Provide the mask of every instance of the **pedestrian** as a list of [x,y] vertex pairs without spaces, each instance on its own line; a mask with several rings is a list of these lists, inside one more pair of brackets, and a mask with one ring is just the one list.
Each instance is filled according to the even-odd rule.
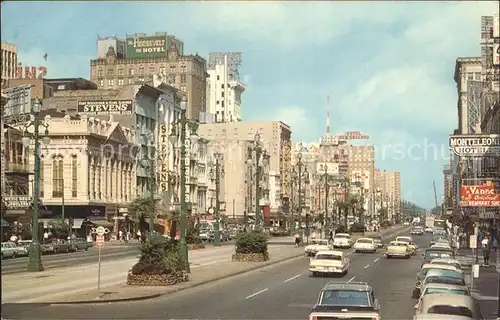
[[123,231],[121,230],[119,230],[118,236],[118,240],[121,241],[123,240]]
[[301,239],[300,240],[300,236],[297,232],[295,235],[295,246],[298,247],[299,247]]
[[12,234],[10,238],[10,242],[16,243],[17,245],[18,237],[14,234]]
[[492,246],[495,251],[496,252],[498,248],[498,241],[497,237],[494,237],[492,242]]
[[489,265],[490,253],[490,249],[489,245],[485,245],[483,248],[483,255],[484,261],[484,265],[487,266]]

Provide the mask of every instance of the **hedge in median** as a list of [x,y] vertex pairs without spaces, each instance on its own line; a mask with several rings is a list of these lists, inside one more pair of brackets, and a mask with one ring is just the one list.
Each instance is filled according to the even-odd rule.
[[268,237],[262,231],[254,230],[249,232],[241,232],[237,235],[236,240],[236,251],[232,258],[233,261],[244,262],[263,262],[269,260],[268,247],[267,248],[268,241]]

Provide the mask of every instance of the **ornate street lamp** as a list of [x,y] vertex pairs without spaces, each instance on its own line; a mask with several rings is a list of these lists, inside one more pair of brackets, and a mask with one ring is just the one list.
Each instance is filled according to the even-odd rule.
[[[150,241],[155,231],[154,228],[155,224],[156,208],[156,199],[155,201],[156,186],[155,171],[156,173],[155,164],[154,158],[156,153],[153,152],[149,154],[142,154],[143,159],[140,162],[141,166],[147,170],[149,176],[147,180],[148,181],[147,185],[149,193],[148,194],[151,207],[150,210],[151,210],[149,218],[149,239]],[[150,143],[154,143],[154,133],[145,133],[140,135]]]
[[296,164],[292,168],[292,180],[297,181],[298,187],[298,206],[297,206],[299,218],[299,226],[301,233],[301,239],[304,239],[304,229],[302,226],[302,210],[303,206],[302,201],[302,183],[309,184],[309,175],[306,164],[302,160],[302,154],[298,152],[297,156],[297,160]]
[[261,219],[260,199],[261,195],[261,184],[263,176],[263,167],[268,166],[270,157],[269,155],[262,145],[259,134],[255,134],[254,139],[254,145],[248,149],[249,153],[249,159],[247,159],[247,164],[252,165],[252,160],[251,158],[252,152],[255,152],[255,184],[256,192],[255,196],[256,200],[255,207],[255,226],[257,230],[262,230]]
[[221,246],[220,221],[220,181],[223,176],[224,178],[224,170],[222,162],[223,160],[223,153],[214,153],[215,162],[210,164],[211,168],[209,173],[211,181],[215,183],[216,200],[215,209],[216,220],[214,225],[215,229],[215,233],[214,246]]
[[333,181],[333,176],[328,173],[328,167],[325,163],[324,168],[324,173],[320,175],[320,182],[324,184],[325,194],[325,211],[323,219],[323,224],[326,238],[327,234],[326,232],[327,230],[332,228],[333,217],[333,211],[332,213],[332,217],[330,220],[328,217],[329,194],[330,186],[332,185]]
[[[39,212],[40,198],[39,200],[40,192],[40,169],[41,165],[40,152],[39,130],[40,126],[44,127],[45,129],[44,135],[41,142],[46,146],[50,143],[50,138],[48,135],[48,130],[49,124],[41,122],[39,116],[41,109],[41,102],[37,99],[32,102],[32,120],[24,126],[24,134],[26,134],[28,128],[32,126],[34,130],[33,134],[34,146],[34,179],[33,202],[32,241],[30,247],[29,254],[28,271],[33,272],[38,272],[43,271],[43,265],[41,259],[41,251],[39,235]],[[22,143],[24,147],[29,147],[31,141],[30,137],[25,135],[22,139]]]
[[188,121],[186,114],[187,110],[187,97],[183,96],[180,104],[181,110],[180,118],[172,123],[172,128],[169,139],[174,148],[179,142],[180,146],[180,203],[181,203],[179,224],[180,234],[180,252],[186,271],[189,272],[188,249],[186,239],[186,213],[187,209],[186,202],[186,166],[185,162],[187,154],[186,147],[187,126],[190,125],[190,136],[191,146],[196,146],[199,138],[196,132],[198,127],[197,123]]

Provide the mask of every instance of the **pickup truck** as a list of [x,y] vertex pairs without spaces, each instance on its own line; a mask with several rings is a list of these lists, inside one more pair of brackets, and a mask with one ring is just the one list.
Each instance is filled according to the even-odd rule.
[[320,292],[318,300],[311,310],[308,320],[329,319],[336,320],[338,319],[381,320],[379,310],[380,310],[378,301],[375,297],[372,287],[366,283],[362,282],[341,282],[330,282],[325,285]]
[[409,259],[412,254],[412,252],[407,242],[393,241],[392,241],[388,244],[385,255],[388,259],[395,257],[403,257]]

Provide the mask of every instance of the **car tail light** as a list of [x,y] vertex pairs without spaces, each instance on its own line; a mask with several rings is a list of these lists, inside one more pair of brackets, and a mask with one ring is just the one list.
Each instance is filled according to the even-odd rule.
[[311,315],[310,320],[315,320],[318,318],[316,316],[312,316]]

